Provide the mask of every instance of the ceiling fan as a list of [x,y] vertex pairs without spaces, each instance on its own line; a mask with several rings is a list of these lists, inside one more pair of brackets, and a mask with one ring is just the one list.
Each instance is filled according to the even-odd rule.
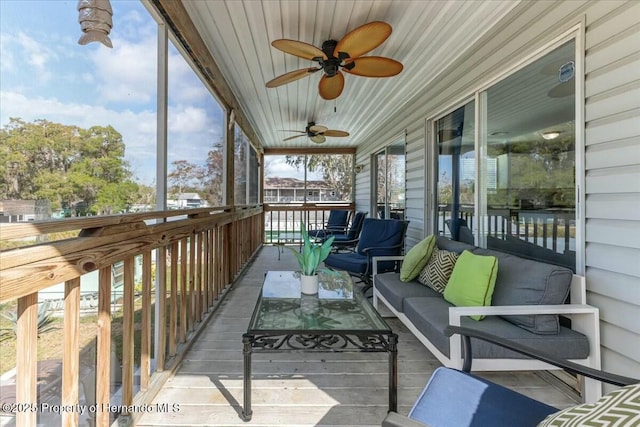
[[302,135],[297,135],[290,137],[284,139],[283,141],[289,140],[303,136],[308,136],[310,140],[316,143],[321,143],[325,142],[327,136],[332,137],[345,137],[349,136],[349,133],[344,131],[338,130],[331,130],[326,127],[321,125],[317,125],[313,122],[309,122],[304,131],[292,130],[288,130],[286,131],[302,133]]
[[346,34],[340,41],[330,40],[323,42],[321,49],[312,45],[298,41],[286,39],[279,39],[272,42],[272,46],[284,52],[319,63],[317,67],[309,67],[286,73],[275,78],[266,83],[266,87],[271,88],[292,82],[323,69],[324,73],[319,83],[319,95],[326,100],[336,99],[341,94],[344,87],[344,76],[342,71],[353,75],[368,77],[389,77],[399,74],[404,66],[399,62],[389,58],[377,56],[362,56],[379,46],[388,38],[392,31],[391,26],[385,22],[375,21],[361,26]]

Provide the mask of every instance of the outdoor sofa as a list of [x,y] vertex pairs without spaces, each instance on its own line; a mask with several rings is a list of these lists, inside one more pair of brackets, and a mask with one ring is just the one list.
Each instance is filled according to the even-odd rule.
[[[382,302],[427,348],[446,367],[462,369],[463,363],[461,337],[457,336],[446,336],[445,329],[448,325],[468,327],[496,335],[513,342],[542,350],[558,358],[572,361],[596,369],[600,369],[599,311],[586,303],[586,287],[584,277],[576,275],[567,268],[527,259],[502,252],[480,248],[441,237],[434,238],[437,249],[461,254],[466,250],[476,255],[491,256],[497,258],[497,274],[490,306],[456,306],[448,302],[443,295],[415,279],[408,281],[400,281],[400,272],[377,273],[377,262],[396,260],[402,263],[404,256],[373,258],[373,303],[377,310]],[[473,339],[473,371],[551,370],[559,368],[487,342]],[[601,398],[601,386],[599,382],[585,377],[583,398],[589,403]],[[473,320],[470,316],[487,316],[482,320]]]

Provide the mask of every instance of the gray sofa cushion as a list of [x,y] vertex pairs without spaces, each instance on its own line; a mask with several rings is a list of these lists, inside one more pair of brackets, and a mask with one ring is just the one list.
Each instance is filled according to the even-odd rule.
[[403,312],[403,300],[408,297],[435,297],[443,299],[441,294],[415,280],[408,282],[402,282],[399,277],[399,274],[394,272],[379,274],[375,276],[375,288],[380,291],[388,302],[399,312]]
[[[494,334],[514,342],[541,350],[560,358],[571,359],[581,359],[589,356],[589,345],[588,338],[584,335],[565,327],[561,327],[557,335],[542,335],[532,333],[507,321],[499,316],[487,316],[483,321],[476,321],[463,317],[461,325]],[[410,297],[405,299],[404,303],[405,315],[421,333],[445,355],[450,358],[449,339],[443,332],[449,321],[448,309],[453,306],[441,298]],[[471,338],[473,357],[484,358],[526,358],[525,356],[490,343]]]
[[[492,305],[530,305],[563,304],[568,295],[573,274],[570,269],[541,262],[529,260],[501,252],[492,250],[476,248],[473,252],[480,255],[490,255],[498,258],[498,272],[494,292],[492,298]],[[559,324],[558,315],[521,315],[517,316],[504,316],[508,321],[537,334],[557,334],[559,330]]]
[[460,254],[465,250],[473,251],[476,247],[472,245],[465,243],[457,241],[452,240],[442,236],[438,236],[436,240],[436,244],[439,249],[441,249]]

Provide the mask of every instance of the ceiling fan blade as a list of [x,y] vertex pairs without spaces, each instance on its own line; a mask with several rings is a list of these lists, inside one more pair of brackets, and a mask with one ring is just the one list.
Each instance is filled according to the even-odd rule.
[[384,57],[372,56],[368,56],[359,58],[346,60],[344,64],[355,63],[354,67],[350,69],[343,67],[343,71],[351,74],[368,77],[389,77],[399,74],[403,69],[402,63],[392,59]]
[[297,135],[293,136],[283,139],[283,141],[286,141],[300,137],[304,136],[306,135]]
[[320,57],[326,60],[327,59],[326,55],[322,51],[322,50],[312,45],[300,41],[285,39],[280,39],[272,41],[271,45],[284,52],[306,59],[311,60],[315,57]]
[[266,87],[271,88],[277,87],[281,85],[289,83],[307,76],[321,69],[322,68],[315,68],[307,68],[301,69],[286,73],[275,78],[266,83]]
[[296,130],[282,130],[280,131],[290,132],[294,132],[303,133],[303,134],[308,132],[304,131]]
[[547,95],[551,98],[560,98],[575,94],[575,82],[572,80],[567,82],[561,83],[557,85],[548,91]]
[[327,74],[323,75],[319,83],[319,93],[322,98],[326,100],[331,100],[339,97],[343,90],[344,86],[344,76],[339,70],[334,77],[328,77]]
[[337,137],[345,137],[349,136],[349,133],[345,131],[337,130],[328,130],[323,133],[324,136]]
[[327,127],[320,125],[313,125],[308,128],[309,130],[309,132],[317,134],[326,132],[328,129]]
[[326,138],[322,135],[316,135],[309,138],[315,143],[322,143],[326,141]]
[[339,52],[347,52],[351,58],[357,58],[376,48],[388,38],[392,31],[391,26],[384,22],[378,21],[374,21],[356,28],[344,36],[338,43],[333,53],[337,57]]

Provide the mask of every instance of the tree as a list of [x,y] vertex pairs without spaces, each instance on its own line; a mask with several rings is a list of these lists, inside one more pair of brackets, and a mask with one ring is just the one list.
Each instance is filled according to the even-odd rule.
[[325,183],[332,188],[336,190],[336,196],[338,200],[345,201],[350,201],[352,198],[353,155],[345,154],[328,155],[326,154],[313,154],[315,155],[286,156],[286,160],[287,164],[300,168],[305,166],[306,159],[306,166],[310,172],[320,172]]
[[224,153],[222,143],[220,143],[215,145],[208,153],[206,164],[206,166],[200,178],[201,187],[209,203],[214,206],[220,206],[224,204],[223,194],[224,174]]
[[185,160],[177,160],[172,162],[172,169],[167,176],[170,183],[173,184],[170,188],[170,192],[177,199],[185,192],[191,190],[198,190],[195,186],[204,172],[201,168],[196,165]]
[[[49,199],[52,209],[70,208],[78,204],[89,207],[92,212],[108,210],[121,205],[121,199],[131,199],[131,192],[137,192],[137,186],[131,179],[132,175],[128,163],[124,160],[125,146],[120,133],[110,126],[94,126],[88,129],[40,120],[28,123],[19,118],[11,118],[9,123],[0,130],[0,179],[0,199]],[[108,186],[113,183],[119,187],[117,196]],[[93,206],[100,196],[102,204]]]

